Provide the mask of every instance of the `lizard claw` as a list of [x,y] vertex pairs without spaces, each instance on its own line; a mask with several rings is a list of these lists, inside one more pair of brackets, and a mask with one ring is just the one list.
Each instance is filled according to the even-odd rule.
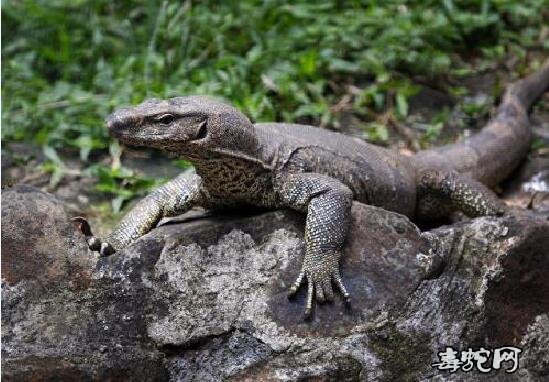
[[115,253],[115,251],[113,247],[108,243],[106,242],[102,242],[101,245],[99,252],[101,257],[105,257]]
[[338,268],[337,267],[334,273],[333,278],[333,279],[339,291],[343,297],[343,298],[346,303],[350,303],[350,295],[346,289],[344,285]]
[[93,237],[92,231],[90,226],[88,222],[84,217],[79,216],[69,219],[73,222],[77,224],[76,225],[78,229],[81,233],[87,237]]
[[309,319],[311,316],[312,307],[314,290],[314,285],[312,282],[308,281],[307,290],[307,294],[306,305],[304,315],[305,315],[305,319]]
[[289,290],[288,295],[289,298],[293,297],[296,293],[299,288],[303,282],[305,274],[306,273],[302,270],[296,279],[296,280],[292,285]]
[[336,266],[331,272],[321,271],[301,270],[294,283],[289,287],[288,297],[294,296],[306,278],[307,282],[307,292],[304,315],[306,320],[311,317],[314,296],[320,304],[326,301],[331,302],[334,298],[334,292],[332,286],[332,280],[346,303],[350,303],[350,295],[347,291],[342,281],[338,267]]
[[99,238],[92,236],[88,238],[87,239],[88,246],[91,250],[95,251],[99,251],[101,247],[101,242]]
[[87,220],[83,217],[78,216],[71,218],[72,222],[76,223],[77,229],[85,236],[88,246],[90,250],[99,252],[100,256],[105,257],[115,253],[115,250],[110,243],[104,242],[99,238],[93,235],[91,228]]

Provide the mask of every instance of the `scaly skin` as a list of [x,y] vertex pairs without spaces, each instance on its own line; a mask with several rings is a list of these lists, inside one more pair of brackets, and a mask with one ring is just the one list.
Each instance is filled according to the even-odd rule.
[[192,162],[197,174],[183,174],[150,194],[125,216],[113,232],[103,240],[93,235],[85,219],[75,218],[91,249],[105,256],[120,250],[155,227],[161,218],[180,214],[197,205],[213,210],[248,205],[272,208],[289,208],[306,213],[306,252],[300,273],[290,289],[290,295],[295,293],[303,282],[307,282],[306,316],[310,315],[314,296],[320,302],[333,299],[332,282],[345,299],[350,299],[339,272],[339,261],[349,225],[352,200],[374,205],[418,219],[430,220],[460,211],[472,217],[503,213],[503,207],[496,197],[483,183],[491,186],[500,181],[515,168],[526,153],[530,143],[527,110],[531,104],[549,86],[549,61],[540,71],[510,86],[494,120],[481,132],[465,142],[419,153],[414,157],[404,157],[383,148],[371,145],[359,139],[308,126],[278,123],[254,124],[232,106],[201,96],[179,97],[166,100],[149,100],[137,106],[118,110],[107,118],[109,132],[125,144],[158,148],[172,152]]

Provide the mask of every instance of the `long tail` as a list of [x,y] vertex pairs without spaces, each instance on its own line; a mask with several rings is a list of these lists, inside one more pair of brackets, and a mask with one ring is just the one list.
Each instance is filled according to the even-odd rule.
[[428,150],[418,152],[414,157],[420,169],[439,169],[456,170],[473,178],[489,186],[493,186],[506,178],[518,165],[527,154],[530,147],[531,137],[528,116],[528,110],[534,101],[549,89],[549,60],[544,63],[540,70],[519,81],[509,85],[494,118],[479,133],[464,141]]

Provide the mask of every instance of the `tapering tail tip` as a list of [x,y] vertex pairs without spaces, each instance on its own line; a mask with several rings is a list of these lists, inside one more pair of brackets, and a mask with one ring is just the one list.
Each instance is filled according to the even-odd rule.
[[549,58],[542,65],[540,69],[526,77],[511,84],[507,90],[502,103],[504,103],[510,97],[516,97],[525,109],[529,109],[536,100],[549,90]]
[[448,145],[418,152],[414,158],[419,169],[431,169],[454,170],[466,175],[489,186],[494,186],[506,178],[520,163],[530,148],[531,133],[527,116],[528,110],[537,99],[545,92],[549,90],[549,59],[536,72],[509,85],[495,115],[482,131],[463,141]]

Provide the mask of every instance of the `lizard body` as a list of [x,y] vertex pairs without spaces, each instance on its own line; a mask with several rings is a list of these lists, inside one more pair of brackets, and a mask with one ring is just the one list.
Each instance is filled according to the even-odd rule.
[[409,158],[355,138],[309,126],[280,123],[252,123],[241,113],[230,105],[202,96],[177,97],[166,100],[149,100],[137,106],[119,109],[107,118],[107,126],[111,134],[126,144],[158,148],[172,152],[192,162],[196,170],[196,174],[183,174],[154,191],[132,209],[105,240],[93,236],[85,219],[77,218],[90,247],[105,256],[123,248],[156,226],[162,217],[178,215],[197,205],[214,210],[248,205],[272,208],[290,208],[306,213],[306,252],[301,271],[289,292],[294,294],[303,282],[307,281],[306,315],[310,314],[314,296],[320,302],[333,299],[333,284],[345,298],[349,298],[339,271],[339,259],[350,221],[351,200],[374,205],[415,218],[429,220],[460,211],[472,217],[503,213],[502,204],[485,185],[492,186],[506,177],[527,153],[530,142],[527,109],[549,87],[549,61],[536,73],[511,85],[508,89],[494,119],[478,134],[467,141],[417,153]]

